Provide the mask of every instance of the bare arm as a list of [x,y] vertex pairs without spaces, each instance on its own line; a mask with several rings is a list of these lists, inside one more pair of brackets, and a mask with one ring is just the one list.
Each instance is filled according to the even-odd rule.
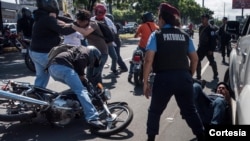
[[198,56],[196,52],[193,52],[188,54],[188,58],[190,59],[190,68],[192,75],[193,76],[196,70],[198,62]]
[[143,77],[144,81],[143,92],[146,98],[148,99],[150,95],[151,91],[151,89],[148,83],[148,78],[150,73],[152,69],[152,64],[154,59],[155,53],[154,51],[147,51],[145,55],[145,58],[143,70]]
[[77,26],[73,24],[72,23],[72,28],[80,33],[85,37],[87,36],[95,30],[90,26],[85,27],[87,28],[82,28]]

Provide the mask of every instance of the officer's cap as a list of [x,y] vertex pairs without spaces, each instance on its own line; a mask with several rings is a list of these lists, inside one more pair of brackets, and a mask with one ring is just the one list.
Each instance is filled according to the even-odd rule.
[[179,18],[180,14],[180,13],[178,9],[171,5],[167,3],[161,3],[159,7],[159,10],[168,12],[169,13],[175,16],[178,16]]

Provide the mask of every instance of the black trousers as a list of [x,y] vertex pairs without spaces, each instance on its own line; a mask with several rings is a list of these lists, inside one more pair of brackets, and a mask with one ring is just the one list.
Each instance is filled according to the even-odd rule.
[[215,76],[219,75],[218,74],[216,61],[215,60],[213,54],[209,54],[209,52],[201,49],[198,49],[197,52],[199,60],[198,63],[196,71],[197,77],[199,80],[201,77],[201,61],[205,58],[203,57],[207,57],[208,60],[210,64],[209,64],[212,68],[214,75]]
[[229,42],[221,42],[221,53],[222,57],[225,57],[226,53],[228,58],[230,56],[231,48]]

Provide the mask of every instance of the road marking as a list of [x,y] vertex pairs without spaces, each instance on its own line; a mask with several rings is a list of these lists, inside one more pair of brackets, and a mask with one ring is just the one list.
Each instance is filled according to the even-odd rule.
[[209,61],[204,65],[206,66],[202,67],[201,75],[201,77],[209,65]]

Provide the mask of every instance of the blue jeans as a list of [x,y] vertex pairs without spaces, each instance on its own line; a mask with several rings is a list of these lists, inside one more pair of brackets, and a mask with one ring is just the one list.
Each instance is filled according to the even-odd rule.
[[63,65],[53,64],[49,67],[49,73],[51,74],[52,78],[56,80],[68,85],[72,91],[76,94],[82,106],[86,121],[99,119],[99,115],[93,104],[92,104],[88,94],[87,88],[83,86],[83,85],[77,73],[71,68]]
[[46,88],[47,85],[49,81],[50,76],[49,73],[46,72],[45,69],[48,62],[48,53],[41,53],[33,51],[32,52],[30,49],[29,54],[31,58],[34,63],[36,72],[36,76],[34,85],[39,87]]
[[116,53],[115,48],[113,45],[109,45],[108,50],[109,56],[110,56],[112,60],[111,67],[111,71],[113,71],[113,72],[117,70],[117,65],[118,57]]
[[193,84],[194,92],[194,97],[196,106],[199,114],[204,124],[207,125],[214,124],[212,125],[222,124],[226,122],[228,121],[226,119],[225,121],[227,108],[227,103],[224,97],[219,95],[211,94],[208,95],[203,92],[202,89],[201,85],[197,83],[195,83]]
[[[118,59],[117,62],[121,69],[122,70],[128,70],[128,69],[120,54],[120,46],[116,46],[115,49]],[[112,61],[112,63],[113,63],[113,62]]]
[[[99,67],[96,68],[92,67],[87,67],[87,79],[92,81],[95,86],[98,82],[102,83],[102,72],[105,64],[108,58],[108,54],[102,54],[101,57],[101,62],[99,66]],[[93,77],[94,75],[94,79]]]
[[204,132],[204,128],[202,122],[196,109],[193,97],[193,80],[191,75],[189,71],[187,70],[170,70],[165,72],[157,73],[156,71],[156,73],[153,84],[151,101],[148,112],[147,129],[147,134],[150,135],[157,135],[159,131],[159,123],[161,115],[167,106],[168,102],[169,102],[171,97],[174,95],[178,106],[179,106],[180,110],[180,114],[181,114],[183,119],[185,119],[188,125],[192,130],[195,135],[198,135]]

